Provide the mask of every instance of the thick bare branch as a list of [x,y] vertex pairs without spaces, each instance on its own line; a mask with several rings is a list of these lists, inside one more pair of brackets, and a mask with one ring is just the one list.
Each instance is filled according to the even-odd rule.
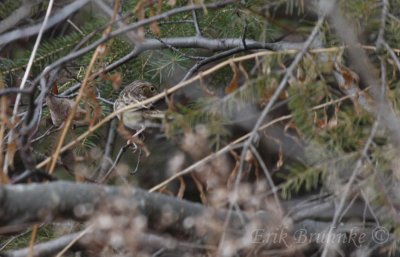
[[[107,200],[112,201],[117,198],[125,199],[131,201],[131,205],[136,205],[140,212],[148,218],[150,224],[155,228],[161,222],[160,218],[167,209],[174,213],[170,215],[173,220],[168,227],[175,230],[185,230],[183,224],[186,218],[193,217],[198,217],[202,215],[209,214],[221,221],[226,214],[225,210],[217,211],[213,209],[207,208],[202,205],[156,193],[149,193],[143,190],[137,188],[133,189],[101,186],[92,184],[78,184],[66,182],[51,182],[53,183],[6,186],[0,187],[0,202],[2,206],[0,214],[0,224],[4,225],[2,226],[45,221],[43,220],[68,218],[78,220],[84,220],[93,215],[95,210],[106,204]],[[273,213],[265,212],[262,216],[264,221],[271,225],[276,224],[277,217]],[[238,217],[234,216],[232,220],[231,229],[241,229]],[[4,226],[2,231],[5,232]]]

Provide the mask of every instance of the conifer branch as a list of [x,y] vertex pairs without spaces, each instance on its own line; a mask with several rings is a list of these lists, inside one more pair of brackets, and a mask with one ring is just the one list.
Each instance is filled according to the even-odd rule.
[[353,27],[342,14],[336,5],[329,14],[330,22],[335,28],[338,35],[344,43],[348,45],[348,50],[350,63],[354,65],[354,69],[367,86],[370,86],[371,97],[372,97],[375,104],[374,106],[370,106],[372,114],[376,117],[378,113],[378,110],[382,109],[385,114],[382,118],[382,123],[390,133],[392,139],[398,147],[400,144],[400,119],[393,109],[385,97],[384,101],[381,100],[381,90],[378,86],[380,83],[374,72],[375,68],[369,59],[365,51],[361,48],[356,46],[360,45]]
[[129,31],[136,29],[154,22],[160,20],[165,19],[176,14],[188,11],[200,9],[205,8],[219,8],[226,5],[236,2],[236,0],[226,0],[218,2],[204,5],[199,5],[187,6],[173,9],[164,13],[147,18],[122,28],[116,30],[101,38],[97,40],[91,44],[75,52],[71,53],[66,56],[47,66],[45,70],[37,77],[33,80],[32,84],[35,86],[40,80],[43,77],[47,75],[50,71],[59,66],[67,62],[77,58],[85,54],[94,49],[98,46],[117,36],[121,35]]
[[[281,93],[285,88],[288,80],[293,76],[293,72],[295,68],[301,60],[309,47],[310,47],[317,35],[325,19],[325,14],[321,15],[312,32],[304,44],[301,51],[297,54],[295,58],[291,64],[287,69],[283,78],[272,96],[269,100],[267,105],[261,113],[248,138],[244,144],[241,152],[239,169],[236,178],[232,194],[235,195],[239,194],[239,184],[243,174],[245,158],[251,146],[256,138],[259,129],[272,107],[275,103]],[[233,197],[229,204],[229,210],[225,225],[226,230],[229,223],[229,220],[233,212],[233,207],[236,203],[236,197]],[[223,248],[225,237],[223,233],[219,246],[220,251],[222,246]]]

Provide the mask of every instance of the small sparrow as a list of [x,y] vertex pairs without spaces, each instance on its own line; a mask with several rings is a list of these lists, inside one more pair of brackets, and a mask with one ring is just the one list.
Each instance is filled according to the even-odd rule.
[[[153,103],[150,103],[145,105],[141,103],[140,107],[135,108],[127,111],[118,115],[118,118],[122,120],[124,125],[128,128],[134,130],[139,131],[143,131],[147,127],[159,127],[159,121],[163,119],[164,115],[162,111],[154,109]],[[129,105],[143,101],[152,97],[158,94],[158,90],[156,89],[154,85],[149,82],[140,80],[136,80],[124,88],[121,92],[119,96],[114,103],[114,112]]]
[[[45,100],[50,112],[51,119],[54,126],[59,127],[63,125],[67,118],[71,110],[75,106],[75,101],[66,98],[62,98],[57,96],[58,92],[57,86],[53,86],[52,93],[50,93],[46,96]],[[84,120],[86,113],[80,106],[78,106],[73,120],[73,124],[79,126],[86,125],[89,123]]]

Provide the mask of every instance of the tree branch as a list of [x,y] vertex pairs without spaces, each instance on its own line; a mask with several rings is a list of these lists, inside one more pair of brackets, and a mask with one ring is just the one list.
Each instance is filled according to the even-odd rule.
[[[183,224],[186,218],[194,218],[209,215],[221,223],[226,214],[226,211],[207,208],[199,204],[156,193],[150,193],[138,188],[131,189],[103,186],[91,184],[78,184],[67,182],[50,182],[45,184],[37,184],[6,186],[0,187],[0,201],[2,208],[0,214],[0,224],[7,226],[26,223],[40,222],[51,219],[63,219],[67,218],[77,220],[85,220],[91,217],[97,209],[107,204],[108,200],[112,203],[116,199],[124,199],[131,202],[132,206],[137,206],[138,210],[148,218],[148,224],[153,229],[159,227],[163,221],[159,218],[165,214],[166,207],[171,213],[171,220],[167,226],[164,223],[161,227],[183,232],[187,230]],[[249,220],[259,217],[266,223],[262,224],[273,226],[278,224],[280,219],[271,212],[263,212],[263,215],[247,215]],[[240,224],[239,217],[233,215],[231,226],[232,230],[239,230],[243,229]],[[7,232],[7,227],[0,228],[0,233]]]
[[22,20],[26,18],[30,15],[32,11],[32,7],[43,1],[41,0],[33,0],[29,1],[24,1],[22,6],[21,6],[11,13],[7,18],[3,19],[0,23],[0,33],[2,33],[15,26]]
[[[47,24],[44,29],[44,31],[52,27],[58,23],[64,20],[72,14],[81,8],[89,2],[89,0],[77,0],[66,6],[54,15],[48,20]],[[0,39],[1,45],[4,45],[23,37],[28,37],[37,34],[40,30],[42,25],[41,23],[30,27],[19,29],[0,35]]]
[[[199,249],[204,249],[204,243],[213,243],[220,238],[224,221],[228,213],[226,209],[218,209],[208,208],[203,205],[156,193],[150,193],[137,188],[103,186],[92,184],[78,184],[67,182],[50,182],[45,184],[11,185],[0,187],[0,201],[2,208],[0,212],[0,233],[12,232],[28,223],[47,222],[56,219],[72,219],[80,221],[87,220],[96,216],[97,211],[112,211],[113,202],[129,207],[124,215],[134,216],[137,211],[146,217],[149,233],[155,232],[169,233],[173,235],[179,235],[179,240],[189,237],[191,242],[200,240],[197,248],[193,244],[188,248]],[[248,240],[253,230],[262,229],[266,231],[276,231],[285,227],[285,233],[296,233],[296,229],[307,229],[306,233],[320,233],[329,227],[331,219],[335,211],[335,204],[332,198],[319,198],[315,201],[306,199],[282,202],[286,209],[294,208],[285,218],[273,211],[243,212],[245,224],[241,222],[240,216],[232,211],[229,227],[225,232],[231,236],[243,240]],[[140,247],[153,250],[161,248],[180,250],[190,245],[182,242],[168,239],[169,248],[164,243],[166,238],[145,234],[134,234],[139,240]],[[348,220],[360,220],[366,218],[363,224],[348,222],[346,227],[341,227],[339,231],[353,231],[355,227],[361,228],[359,233],[366,233],[362,228],[372,220],[363,212],[362,203],[356,202],[344,216]],[[58,251],[75,239],[77,235],[67,235],[55,240],[38,245],[37,254],[44,256]],[[96,225],[93,231],[76,243],[80,250],[83,242],[93,242],[85,245],[91,247],[99,237],[89,235],[96,232]],[[23,256],[27,249],[22,249],[15,251],[7,252],[5,256]],[[193,220],[193,226],[187,226],[189,220]],[[242,247],[253,247],[246,244]]]
[[[116,30],[107,35],[97,40],[91,44],[75,52],[69,54],[57,60],[57,61],[46,67],[44,71],[37,77],[33,80],[32,84],[36,85],[42,77],[46,76],[50,71],[56,67],[81,56],[94,49],[101,44],[104,43],[113,38],[127,32],[149,24],[156,21],[161,20],[182,12],[206,8],[219,8],[226,5],[236,2],[236,0],[227,0],[223,1],[219,1],[219,2],[202,5],[197,5],[187,6],[176,8],[161,14],[153,16],[149,18],[141,20],[137,22],[122,28]],[[0,41],[1,43],[1,36]]]

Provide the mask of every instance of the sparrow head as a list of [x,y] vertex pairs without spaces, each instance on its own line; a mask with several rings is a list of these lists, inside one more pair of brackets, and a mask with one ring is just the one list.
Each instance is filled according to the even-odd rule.
[[[158,94],[159,93],[155,86],[149,82],[140,80],[136,80],[124,88],[121,92],[114,104],[114,111],[115,111],[131,104],[140,102],[150,98]],[[143,106],[143,107],[147,108],[149,106]]]

